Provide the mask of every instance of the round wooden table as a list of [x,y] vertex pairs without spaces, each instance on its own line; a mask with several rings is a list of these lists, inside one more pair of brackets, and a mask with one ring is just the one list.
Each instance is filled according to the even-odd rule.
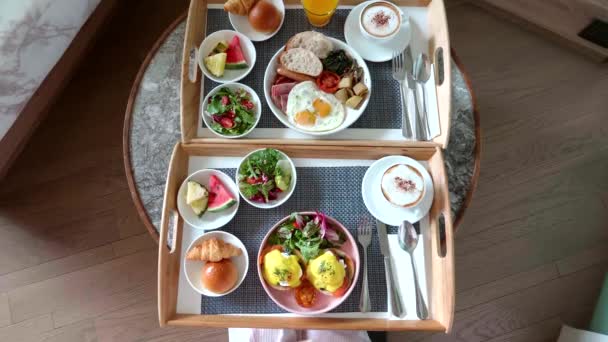
[[[158,242],[159,228],[167,170],[173,148],[180,139],[180,92],[181,62],[184,37],[186,13],[173,22],[156,42],[142,64],[132,87],[126,111],[123,133],[123,154],[127,178],[131,194],[139,214],[152,237]],[[452,124],[448,147],[445,151],[445,164],[448,175],[451,205],[455,229],[461,223],[464,213],[470,202],[477,183],[479,172],[480,150],[480,136],[479,119],[474,96],[469,80],[457,56],[452,50]]]

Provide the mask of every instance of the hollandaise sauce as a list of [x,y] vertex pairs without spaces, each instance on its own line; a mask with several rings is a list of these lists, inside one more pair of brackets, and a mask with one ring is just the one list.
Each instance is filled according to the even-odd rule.
[[282,253],[278,250],[272,250],[264,256],[264,271],[263,275],[265,280],[271,285],[288,287],[297,288],[301,283],[302,270],[297,257],[298,256]]
[[329,251],[327,251],[315,259],[310,261],[307,268],[307,278],[313,285],[317,289],[324,291],[334,292],[343,285],[346,274],[344,263],[339,261],[335,254]]

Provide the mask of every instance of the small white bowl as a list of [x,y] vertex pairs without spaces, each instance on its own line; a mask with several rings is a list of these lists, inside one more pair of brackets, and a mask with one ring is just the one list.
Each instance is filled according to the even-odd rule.
[[[231,178],[221,171],[209,169],[204,169],[195,172],[188,176],[183,182],[179,189],[177,201],[178,210],[183,219],[191,226],[198,229],[211,230],[219,228],[230,222],[237,212],[239,205],[239,192],[237,186]],[[217,176],[235,198],[236,202],[231,207],[219,212],[206,212],[199,218],[192,209],[186,202],[187,188],[187,183],[190,179],[208,187],[209,179],[211,175]]]
[[190,251],[195,246],[200,244],[205,240],[213,238],[220,239],[227,243],[229,243],[242,250],[242,254],[231,258],[231,260],[237,269],[238,278],[234,287],[225,293],[216,293],[209,290],[204,287],[201,281],[201,275],[202,269],[206,262],[194,260],[187,260],[184,256],[184,272],[188,282],[194,290],[203,295],[211,297],[219,297],[227,295],[237,289],[246,277],[248,271],[249,261],[247,250],[242,242],[232,234],[222,231],[213,231],[204,234],[192,242],[186,251]]
[[[239,138],[243,137],[249,134],[257,125],[261,117],[261,102],[259,97],[253,89],[246,85],[239,83],[227,83],[218,86],[209,92],[202,103],[202,107],[201,114],[204,122],[211,132],[222,138],[231,138],[229,139]],[[254,113],[256,120],[252,127],[247,131],[239,135],[225,135],[215,131],[211,128],[211,124],[213,120],[210,116],[206,114],[206,109],[208,105],[208,100],[214,95],[222,88],[228,88],[233,91],[239,89],[243,89],[247,91],[251,96],[254,107]]]
[[[274,208],[279,206],[285,202],[290,198],[294,191],[296,184],[297,178],[297,174],[294,162],[283,152],[277,149],[284,159],[288,161],[291,166],[292,175],[289,189],[279,194],[277,199],[266,203],[256,202],[249,199],[243,195],[239,187],[239,194],[246,202],[255,207],[263,209],[269,209]],[[253,151],[245,156],[241,161],[237,169],[235,178],[238,189],[239,182],[238,178],[239,174],[239,170],[242,164],[246,161],[249,156],[258,151],[265,150],[263,149],[259,149]]]
[[[210,79],[219,83],[227,83],[239,81],[250,73],[256,61],[256,51],[255,47],[249,38],[239,32],[228,30],[221,30],[213,33],[206,37],[201,44],[197,52],[197,59],[199,66],[204,74]],[[248,64],[248,68],[244,69],[238,69],[232,70],[226,69],[223,76],[218,78],[210,73],[204,65],[203,59],[209,55],[215,47],[219,41],[224,40],[228,42],[236,35],[239,37],[243,54],[245,59]]]
[[270,33],[265,33],[257,31],[252,27],[248,20],[248,16],[242,16],[231,13],[228,14],[230,22],[233,28],[237,31],[243,34],[253,41],[264,41],[274,36],[281,28],[283,24],[285,16],[285,6],[282,0],[265,0],[272,4],[278,9],[282,16],[280,24],[278,28],[274,32]]

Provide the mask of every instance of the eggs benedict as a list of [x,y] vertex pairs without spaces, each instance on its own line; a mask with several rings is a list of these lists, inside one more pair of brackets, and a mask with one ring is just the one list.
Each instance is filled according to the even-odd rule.
[[323,293],[340,297],[346,293],[354,276],[354,264],[350,258],[340,250],[334,249],[328,249],[321,252],[316,258],[309,261],[306,271],[306,276],[315,288]]
[[261,259],[264,280],[272,287],[279,290],[288,290],[300,286],[303,273],[302,267],[300,264],[300,259],[297,255],[285,253],[283,250],[282,246],[273,246],[266,251],[261,255]]

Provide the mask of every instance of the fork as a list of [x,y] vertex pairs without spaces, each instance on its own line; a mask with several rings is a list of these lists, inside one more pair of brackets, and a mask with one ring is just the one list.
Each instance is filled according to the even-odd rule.
[[400,88],[402,116],[402,135],[406,138],[410,139],[413,138],[412,128],[408,116],[406,107],[407,103],[404,91],[404,84],[406,77],[405,59],[404,52],[402,51],[399,53],[393,52],[392,63],[392,78],[399,82]]
[[357,237],[359,242],[363,248],[364,256],[362,289],[359,307],[362,313],[369,312],[370,308],[370,302],[368,286],[367,265],[367,249],[371,242],[372,231],[371,230],[371,225],[366,216],[360,223],[357,230]]

